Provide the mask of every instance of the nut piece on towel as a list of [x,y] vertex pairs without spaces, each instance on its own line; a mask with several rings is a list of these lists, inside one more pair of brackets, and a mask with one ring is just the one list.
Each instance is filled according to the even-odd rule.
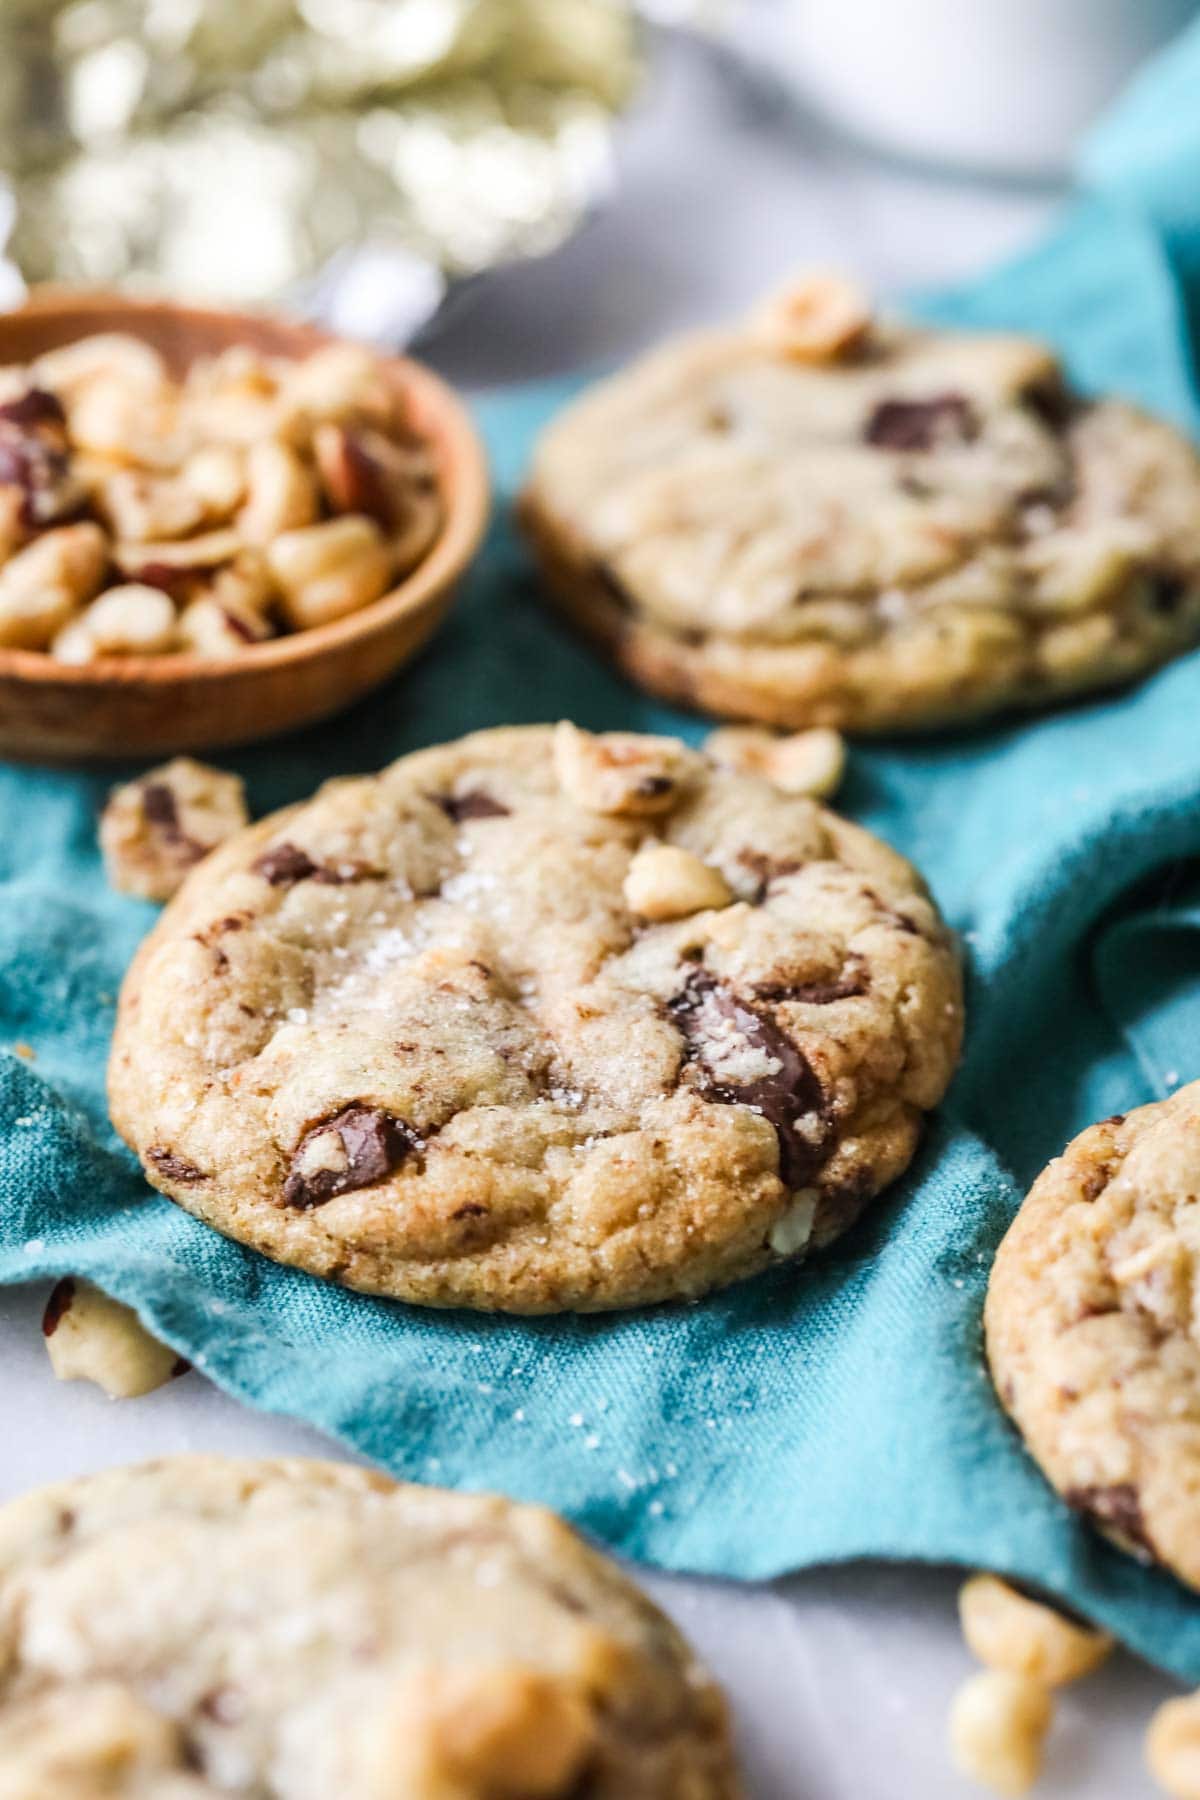
[[959,1595],[959,1612],[964,1639],[975,1656],[988,1667],[1030,1677],[1055,1687],[1072,1682],[1094,1671],[1109,1656],[1114,1642],[1109,1634],[986,1572],[973,1577],[964,1584]]
[[187,1367],[174,1351],[147,1333],[132,1310],[83,1279],[65,1278],[54,1287],[43,1316],[42,1330],[53,1371],[60,1381],[88,1380],[101,1387],[111,1399],[139,1397],[160,1387]]
[[113,791],[101,817],[99,836],[109,882],[119,891],[155,901],[166,901],[174,894],[191,868],[215,847],[250,822],[241,778],[187,758],[178,758]]
[[1052,1720],[1053,1702],[1050,1689],[1039,1681],[1006,1671],[986,1669],[968,1678],[957,1692],[950,1711],[948,1738],[952,1761],[960,1773],[1004,1796],[1022,1796],[1034,1784],[1041,1770],[1043,1745]]

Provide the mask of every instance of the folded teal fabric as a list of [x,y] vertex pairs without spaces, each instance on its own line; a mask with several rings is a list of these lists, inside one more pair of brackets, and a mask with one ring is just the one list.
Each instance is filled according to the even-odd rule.
[[[306,1420],[404,1477],[501,1490],[554,1504],[610,1544],[659,1565],[751,1578],[861,1556],[986,1565],[1037,1582],[1113,1628],[1137,1651],[1188,1679],[1200,1681],[1200,1601],[1106,1547],[1055,1500],[998,1410],[981,1360],[980,1311],[990,1258],[1025,1186],[1068,1137],[1098,1117],[1159,1097],[1200,1072],[1200,656],[1189,656],[1121,695],[986,730],[856,749],[841,804],[919,863],[968,947],[970,1020],[967,1061],[910,1175],[830,1254],[798,1271],[780,1271],[703,1302],[623,1316],[525,1321],[433,1313],[350,1295],[230,1244],[149,1191],[106,1123],[102,1081],[116,989],[152,909],[108,892],[96,857],[95,816],[109,776],[0,767],[0,1044],[33,1046],[36,1061],[0,1054],[0,1282],[80,1272],[134,1305],[151,1327],[235,1396]],[[480,408],[500,487],[500,515],[463,601],[429,655],[344,721],[235,758],[258,812],[306,794],[318,781],[484,725],[572,716],[585,725],[702,733],[701,723],[652,705],[549,620],[504,515],[534,432],[565,398],[562,386],[502,395]],[[1187,292],[1176,219],[1163,220],[1137,184],[1116,180],[1159,117],[1151,92],[1094,140],[1092,191],[1045,248],[981,286],[936,302],[943,316],[1037,328],[1063,346],[1084,381],[1133,393],[1186,423],[1197,423]],[[1200,94],[1200,37],[1155,73],[1175,92],[1181,64]]]

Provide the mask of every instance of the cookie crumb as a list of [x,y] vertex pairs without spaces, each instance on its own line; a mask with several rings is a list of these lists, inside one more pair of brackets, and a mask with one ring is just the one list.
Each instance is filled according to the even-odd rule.
[[155,901],[166,901],[174,894],[192,868],[217,845],[250,822],[243,784],[239,777],[182,756],[113,791],[100,820],[99,839],[109,881],[116,891]]

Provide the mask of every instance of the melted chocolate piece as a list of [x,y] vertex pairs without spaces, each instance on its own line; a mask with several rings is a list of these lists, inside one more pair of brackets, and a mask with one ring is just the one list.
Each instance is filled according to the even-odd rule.
[[863,996],[869,989],[865,971],[861,966],[852,969],[848,964],[839,977],[826,981],[760,984],[754,988],[755,997],[773,1002],[791,1002],[824,1005],[846,998]]
[[[825,1118],[822,1085],[798,1047],[776,1024],[705,972],[695,971],[682,991],[667,1006],[687,1045],[689,1058],[702,1074],[702,1090],[707,1098],[725,1103],[746,1105],[760,1112],[775,1129],[779,1144],[780,1177],[791,1190],[803,1187],[824,1159],[824,1143],[813,1144],[797,1130],[799,1119],[816,1113]],[[730,1081],[710,1064],[705,1053],[714,1034],[705,1022],[715,1013],[718,1023],[728,1021],[748,1046],[761,1051],[779,1066],[771,1073],[742,1085]]]
[[221,608],[222,614],[230,630],[244,642],[253,643],[260,641],[259,636],[247,620],[227,608]]
[[1083,409],[1083,404],[1067,387],[1061,379],[1049,376],[1032,384],[1023,391],[1020,397],[1023,404],[1043,425],[1056,434],[1061,434]]
[[142,787],[142,805],[145,818],[151,824],[159,828],[169,836],[176,837],[180,835],[180,825],[177,801],[171,788],[164,783],[150,782]]
[[761,904],[765,899],[771,886],[774,882],[798,871],[802,865],[794,859],[774,859],[761,852],[747,849],[738,852],[737,862],[756,878],[756,886],[752,899],[753,904]]
[[1176,613],[1189,592],[1191,585],[1186,577],[1174,571],[1165,569],[1147,572],[1149,603],[1153,611],[1163,617],[1171,617]]
[[1144,1520],[1136,1487],[1130,1483],[1120,1483],[1107,1486],[1094,1486],[1071,1489],[1064,1496],[1067,1504],[1099,1524],[1110,1527],[1128,1541],[1140,1547],[1152,1556],[1156,1554]]
[[51,426],[63,431],[66,425],[65,411],[57,395],[48,390],[34,386],[13,400],[0,404],[0,421],[25,429],[34,429],[40,426]]
[[866,442],[876,447],[905,452],[928,451],[940,441],[970,442],[978,433],[978,423],[969,402],[961,394],[948,392],[925,399],[900,399],[886,400],[878,404],[867,421],[863,434]]
[[191,1183],[208,1179],[203,1172],[164,1146],[155,1146],[147,1148],[146,1156],[166,1177],[185,1183]]
[[53,1335],[72,1303],[76,1289],[75,1278],[68,1277],[59,1280],[51,1292],[44,1310],[41,1327],[44,1336],[48,1338]]
[[455,823],[472,820],[510,816],[510,809],[482,789],[473,789],[457,795],[438,795],[430,796],[451,821]]
[[253,872],[259,874],[273,886],[289,886],[312,877],[317,873],[318,865],[299,847],[287,841],[267,849],[252,865]]
[[310,1129],[300,1141],[294,1162],[298,1162],[306,1147],[315,1140],[334,1132],[340,1139],[347,1160],[345,1169],[320,1168],[307,1175],[294,1166],[284,1185],[281,1196],[284,1204],[301,1210],[315,1207],[338,1195],[373,1185],[399,1166],[410,1153],[420,1147],[421,1140],[408,1123],[381,1109],[354,1103],[331,1118]]

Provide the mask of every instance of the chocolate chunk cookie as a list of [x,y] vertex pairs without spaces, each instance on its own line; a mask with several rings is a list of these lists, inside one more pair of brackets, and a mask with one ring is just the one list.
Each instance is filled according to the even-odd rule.
[[733,1800],[742,1792],[733,1765],[724,1700],[672,1625],[615,1569],[550,1513],[492,1498],[397,1485],[369,1471],[332,1463],[183,1457],[60,1483],[0,1510],[0,1790],[7,1800],[213,1800],[225,1794],[285,1800],[588,1800]]
[[870,732],[950,723],[1120,682],[1200,641],[1200,458],[1176,431],[1113,399],[1089,403],[1068,391],[1053,355],[1031,341],[877,323],[843,283],[804,283],[743,326],[686,337],[595,388],[551,426],[540,442],[519,511],[559,604],[645,688],[704,711],[792,727],[820,724]]
[[491,731],[404,758],[376,777],[329,784],[311,802],[263,821],[221,846],[190,877],[140,951],[124,985],[110,1072],[112,1116],[154,1185],[217,1228],[277,1258],[360,1289],[424,1303],[526,1312],[610,1308],[700,1293],[832,1240],[911,1160],[924,1112],[940,1100],[959,1053],[962,1005],[956,951],[916,872],[878,841],[815,803],[667,739],[586,733],[568,725]]
[[1084,1132],[1040,1175],[1001,1246],[990,1281],[986,1312],[987,1347],[996,1387],[1038,1464],[1065,1499],[1136,1556],[1161,1562],[1189,1585],[1200,1588],[1200,1342],[1195,1299],[1200,1240],[1200,1083],[1192,1083],[1169,1099],[1105,1121]]

